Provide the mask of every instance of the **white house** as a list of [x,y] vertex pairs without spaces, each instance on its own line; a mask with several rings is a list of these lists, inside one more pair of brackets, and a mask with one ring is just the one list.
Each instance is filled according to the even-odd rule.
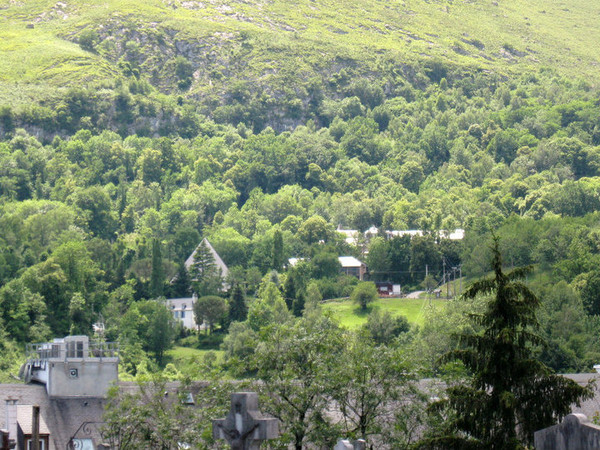
[[174,319],[182,323],[183,326],[187,329],[198,330],[198,325],[195,320],[193,308],[197,299],[195,293],[193,297],[168,299],[166,301],[167,307],[173,315]]
[[345,242],[350,245],[356,246],[359,244],[360,232],[359,230],[343,229],[342,230],[341,225],[338,225],[337,232],[345,236]]

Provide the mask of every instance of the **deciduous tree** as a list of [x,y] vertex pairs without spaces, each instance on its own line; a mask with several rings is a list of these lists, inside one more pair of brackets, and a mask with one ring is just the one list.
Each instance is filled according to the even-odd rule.
[[213,295],[201,297],[200,296],[194,305],[194,312],[197,324],[200,324],[204,322],[208,325],[207,332],[212,332],[215,325],[220,321],[226,318],[228,314],[228,306],[224,298]]
[[352,301],[358,304],[362,310],[366,310],[369,303],[375,301],[378,297],[378,293],[375,284],[372,282],[359,282],[356,286],[352,292],[350,297]]

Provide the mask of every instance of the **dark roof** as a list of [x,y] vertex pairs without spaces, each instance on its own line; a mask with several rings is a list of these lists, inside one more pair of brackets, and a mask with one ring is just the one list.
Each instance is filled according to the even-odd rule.
[[17,405],[40,405],[40,415],[50,434],[50,449],[66,449],[69,441],[75,434],[84,422],[101,422],[106,400],[102,398],[49,398],[46,392],[45,386],[36,384],[0,384],[0,428],[7,428],[6,419],[6,400],[10,398],[17,401]]
[[[22,431],[26,435],[33,435],[33,405],[17,405],[17,421]],[[49,435],[49,430],[43,417],[40,413],[39,429],[39,433],[43,435]]]

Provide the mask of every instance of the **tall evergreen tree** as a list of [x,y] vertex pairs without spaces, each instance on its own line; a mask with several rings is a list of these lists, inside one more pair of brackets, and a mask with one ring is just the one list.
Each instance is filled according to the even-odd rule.
[[295,273],[293,269],[290,269],[287,274],[287,276],[284,285],[284,299],[289,310],[291,311],[293,307],[294,301],[296,300],[297,292],[295,278]]
[[214,258],[207,244],[206,240],[202,240],[202,241],[195,251],[193,260],[194,260],[192,267],[193,271],[193,275],[192,278],[202,278],[214,274],[217,270]]
[[156,298],[162,296],[164,291],[164,286],[165,276],[160,246],[158,239],[154,239],[152,249],[152,267],[150,285],[150,290],[152,297]]
[[229,321],[232,322],[236,321],[241,322],[245,321],[248,313],[248,309],[245,300],[245,296],[242,287],[238,282],[233,286],[230,300],[229,317]]
[[276,230],[273,237],[272,268],[277,271],[281,272],[284,262],[283,243],[283,239],[282,234],[280,230]]
[[542,340],[534,332],[538,325],[535,314],[540,302],[533,292],[520,280],[530,271],[529,267],[519,268],[507,273],[503,273],[498,238],[494,237],[492,266],[494,275],[473,284],[464,295],[467,299],[481,295],[492,295],[483,314],[474,316],[472,320],[484,330],[478,334],[463,334],[458,336],[462,348],[448,353],[444,359],[461,361],[473,375],[469,383],[450,387],[447,391],[447,398],[434,404],[432,409],[440,411],[447,407],[453,412],[442,436],[433,439],[427,443],[426,448],[458,448],[519,449],[532,444],[534,432],[554,424],[571,411],[571,405],[591,396],[590,387],[582,387],[570,379],[551,373],[550,369],[539,361],[531,357],[531,344],[543,344]]
[[191,277],[193,281],[194,290],[199,297],[218,294],[222,289],[222,279],[220,271],[215,262],[215,259],[205,238],[200,244],[194,254],[194,262],[192,266]]
[[303,292],[299,290],[293,303],[292,313],[293,311],[294,316],[299,317],[301,317],[304,310],[305,304],[305,297]]
[[177,274],[171,288],[172,295],[175,297],[187,297],[190,293],[190,279],[189,274],[186,268],[184,263],[182,262],[179,266]]

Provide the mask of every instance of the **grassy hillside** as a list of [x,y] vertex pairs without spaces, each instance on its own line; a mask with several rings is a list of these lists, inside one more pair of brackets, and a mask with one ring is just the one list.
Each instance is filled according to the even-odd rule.
[[[173,59],[180,54],[190,61],[195,71],[193,84],[185,95],[207,96],[221,93],[218,87],[235,79],[250,80],[285,95],[286,89],[293,89],[295,80],[334,75],[345,66],[366,74],[384,70],[398,73],[402,77],[410,76],[412,63],[431,58],[462,68],[475,68],[507,75],[547,66],[595,81],[600,57],[598,20],[600,5],[592,0],[573,0],[569,2],[535,0],[495,1],[421,1],[347,0],[343,2],[306,0],[250,2],[230,0],[210,1],[151,0],[144,2],[124,0],[66,1],[26,1],[0,0],[0,103],[15,104],[60,94],[61,87],[92,82],[110,84],[128,63],[147,75],[153,84],[167,91],[172,90],[175,81]],[[83,50],[77,43],[85,31],[96,34],[91,51]]]

